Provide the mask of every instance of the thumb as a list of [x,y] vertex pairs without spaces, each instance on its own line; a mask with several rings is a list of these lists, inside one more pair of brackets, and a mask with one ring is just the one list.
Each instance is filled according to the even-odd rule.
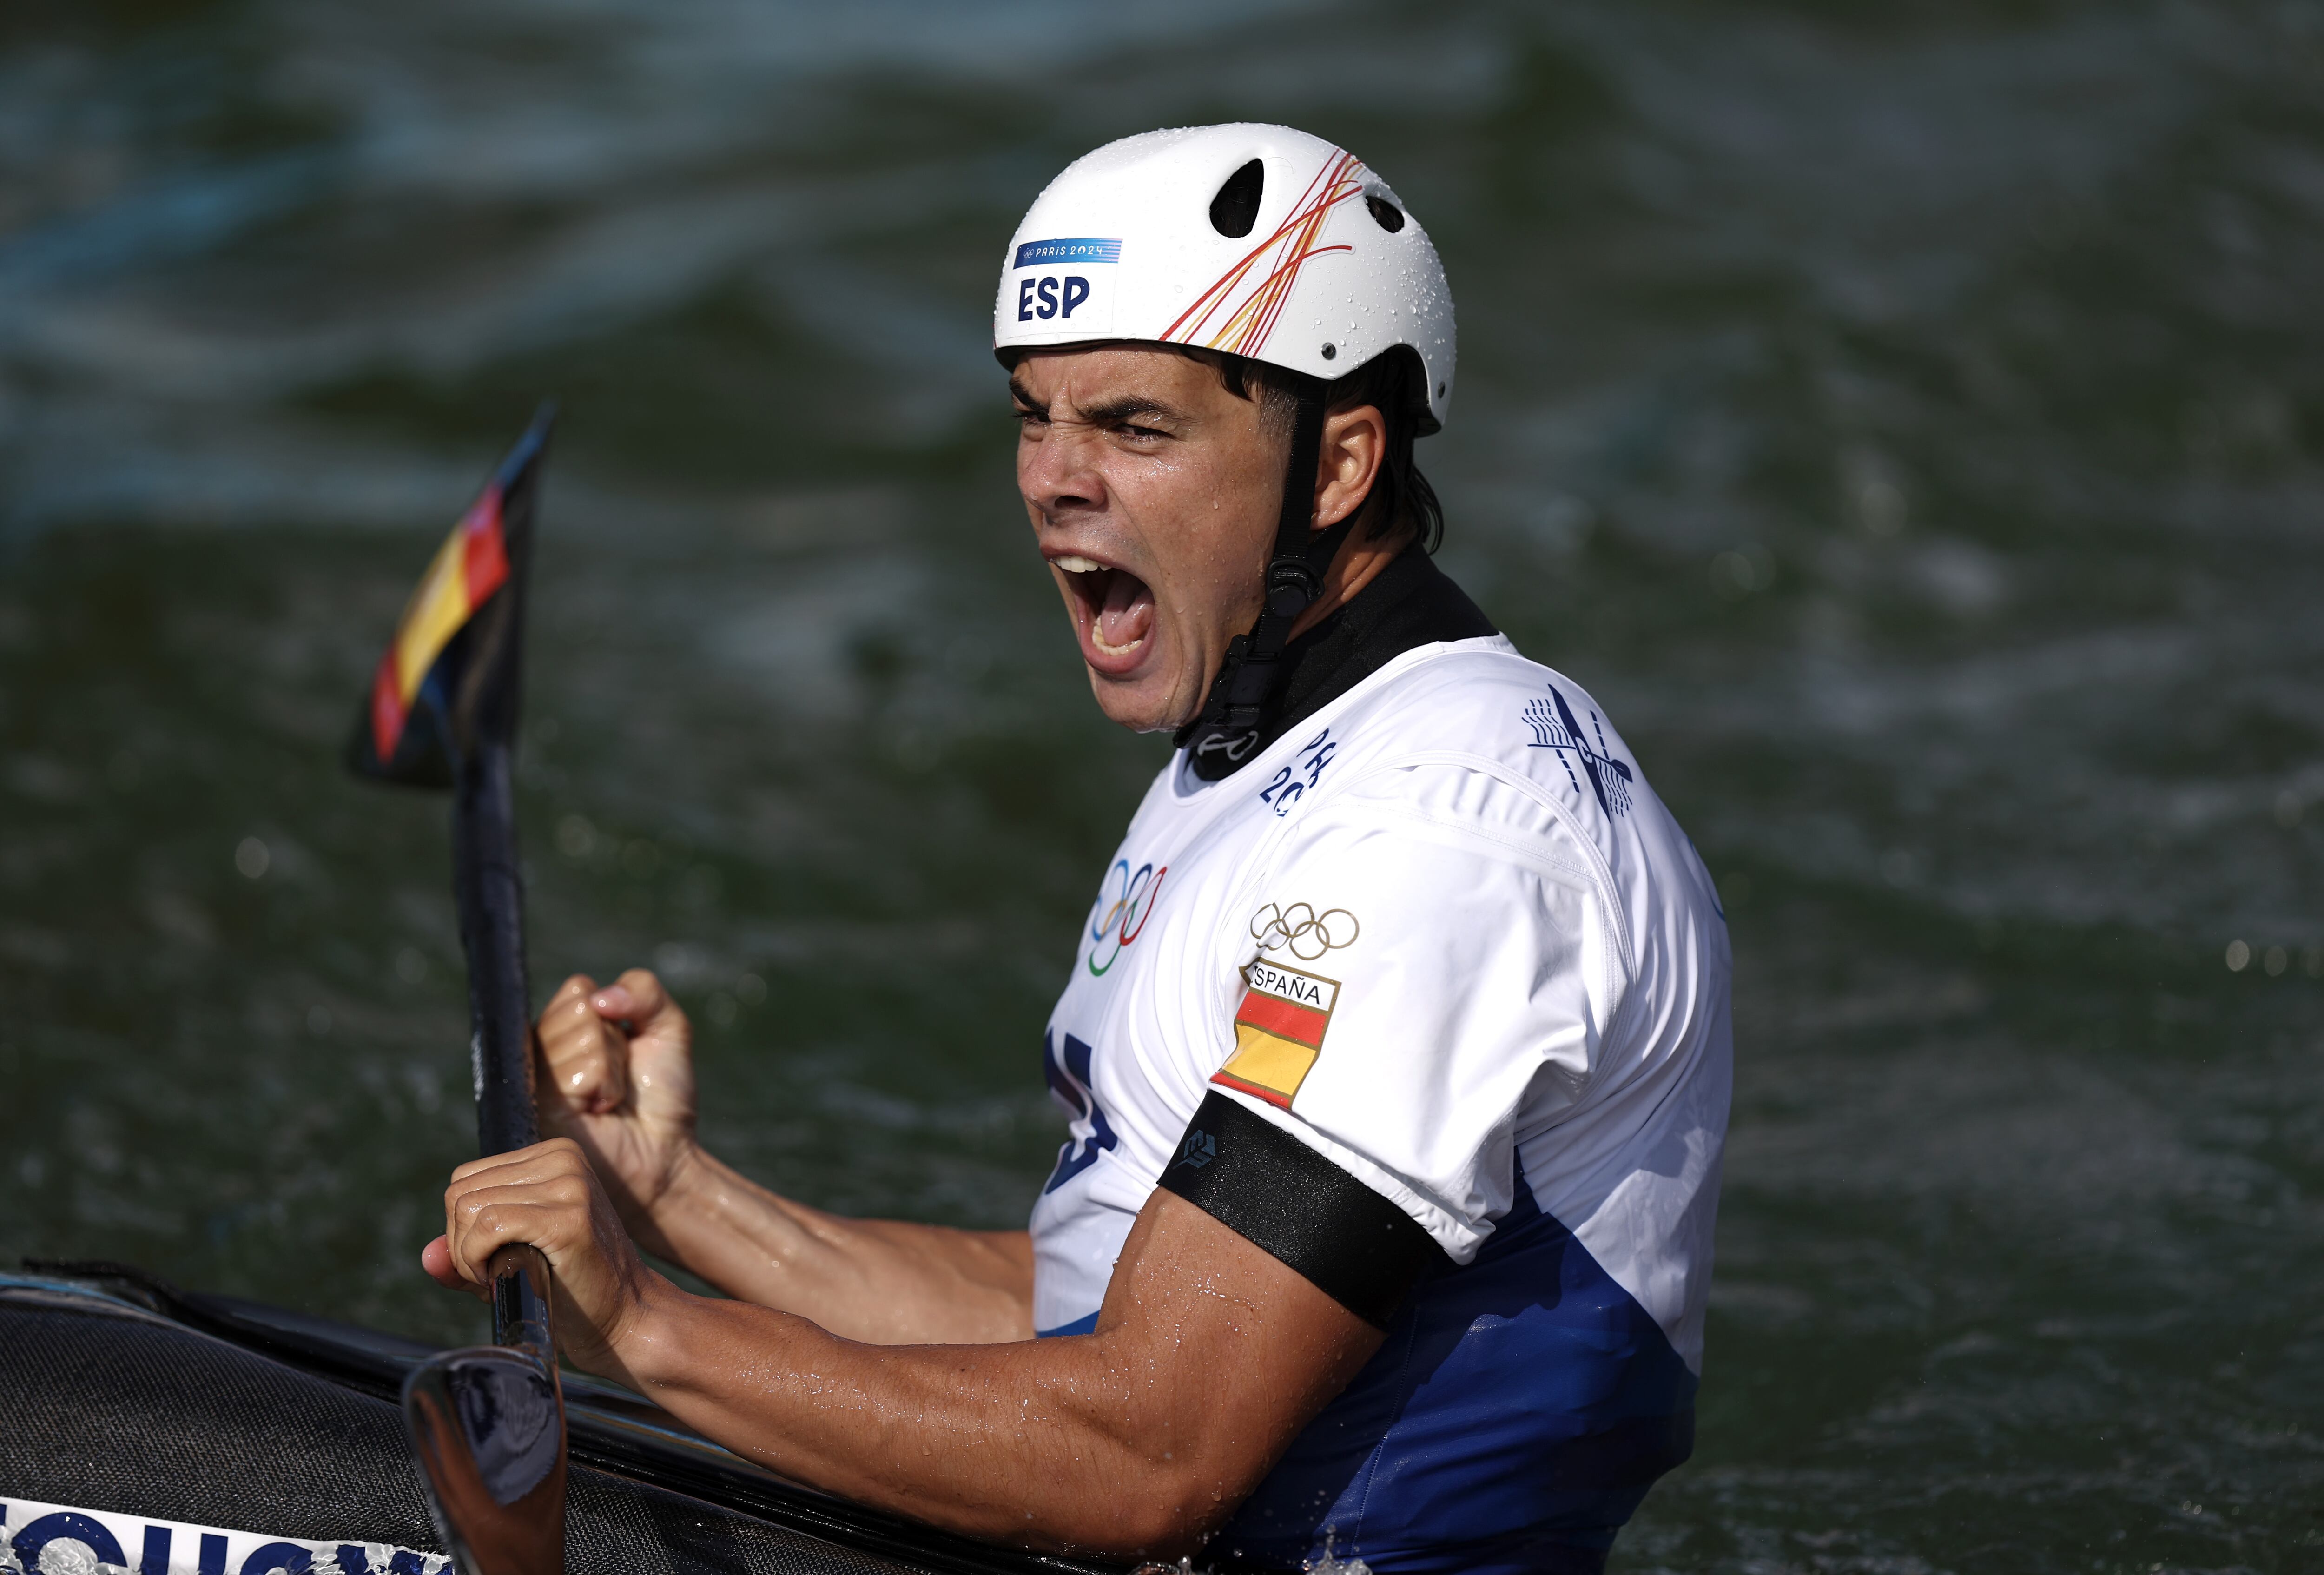
[[424,1247],[420,1255],[420,1265],[430,1277],[447,1289],[466,1291],[483,1298],[484,1293],[482,1288],[472,1283],[462,1276],[454,1264],[447,1237],[439,1235]]
[[631,968],[613,983],[592,996],[592,1005],[601,1016],[627,1022],[635,1034],[641,1037],[686,1033],[686,1016],[652,970]]

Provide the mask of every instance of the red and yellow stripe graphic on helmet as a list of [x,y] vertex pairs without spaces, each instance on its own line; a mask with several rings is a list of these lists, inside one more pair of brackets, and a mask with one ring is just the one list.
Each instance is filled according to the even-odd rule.
[[[1317,246],[1316,239],[1332,208],[1360,193],[1361,162],[1342,150],[1323,166],[1279,227],[1208,289],[1158,337],[1165,342],[1196,343],[1237,355],[1258,356],[1269,338],[1302,269],[1312,257],[1330,252],[1353,251],[1350,246]],[[1251,289],[1237,297],[1264,258],[1269,268]]]
[[392,761],[420,686],[447,644],[508,578],[509,567],[503,525],[501,489],[495,485],[486,490],[453,529],[405,607],[389,647],[374,674],[370,709],[373,741],[380,762]]

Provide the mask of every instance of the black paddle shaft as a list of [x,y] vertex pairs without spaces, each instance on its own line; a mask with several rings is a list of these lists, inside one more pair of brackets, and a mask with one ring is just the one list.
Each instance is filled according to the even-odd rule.
[[521,690],[524,627],[540,466],[554,411],[546,405],[496,479],[507,572],[504,582],[457,637],[461,658],[444,720],[454,794],[452,822],[454,884],[469,984],[472,1061],[481,1153],[486,1157],[529,1146],[540,1138],[534,1108],[530,1002],[526,967],[522,879],[517,843],[512,778]]
[[471,1049],[481,1154],[489,1156],[531,1145],[540,1137],[535,1114],[530,997],[525,960],[523,897],[515,833],[511,746],[504,737],[482,739],[458,764],[453,812],[455,884],[469,982],[472,1033]]
[[[540,1138],[534,1104],[531,1008],[526,965],[522,877],[517,841],[512,780],[521,688],[523,631],[540,461],[552,414],[546,406],[498,479],[507,579],[463,635],[465,658],[447,721],[453,776],[452,835],[455,891],[469,982],[472,1063],[481,1154],[487,1157],[530,1146]],[[493,1278],[493,1335],[496,1345],[528,1349],[553,1370],[555,1358],[549,1338],[549,1265],[537,1248],[521,1246],[494,1255]]]

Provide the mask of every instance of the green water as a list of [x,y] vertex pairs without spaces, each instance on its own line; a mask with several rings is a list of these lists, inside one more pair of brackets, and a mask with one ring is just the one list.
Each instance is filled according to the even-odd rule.
[[1062,1129],[1038,1089],[1038,1033],[1111,839],[1160,754],[1097,718],[1009,484],[1010,426],[984,336],[995,265],[1014,219],[1050,172],[1099,141],[1164,123],[1286,118],[1346,144],[1384,171],[1439,242],[1461,304],[1464,351],[1452,426],[1423,451],[1452,519],[1443,562],[1522,645],[1599,694],[1721,878],[1736,935],[1738,1079],[1697,1457],[1654,1494],[1616,1559],[1624,1571],[2324,1570],[2324,6],[2157,5],[937,5],[934,4],[22,5],[0,28],[0,1254],[124,1257],[183,1281],[453,1339],[472,1315],[416,1273],[443,1176],[473,1143],[441,802],[344,780],[335,753],[394,612],[440,535],[542,393],[566,404],[543,520],[523,783],[538,975],[659,966],[698,1019],[712,1142],[768,1182],[834,1208],[999,1226],[1021,1221]]

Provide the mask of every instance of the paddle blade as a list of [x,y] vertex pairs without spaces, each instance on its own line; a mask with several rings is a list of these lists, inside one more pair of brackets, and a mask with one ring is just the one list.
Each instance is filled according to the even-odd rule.
[[456,762],[484,742],[506,743],[513,737],[519,692],[521,609],[539,471],[554,412],[546,405],[447,538],[402,613],[363,703],[346,751],[349,766],[358,774],[410,786],[450,787]]
[[408,1374],[401,1394],[405,1417],[428,1488],[430,1510],[461,1575],[563,1575],[566,1444],[561,1393],[556,1372],[525,1351],[505,1348],[474,1348],[444,1352]]

